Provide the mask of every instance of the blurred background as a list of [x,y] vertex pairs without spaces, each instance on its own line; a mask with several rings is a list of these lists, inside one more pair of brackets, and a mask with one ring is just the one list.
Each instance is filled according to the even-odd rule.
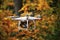
[[[60,40],[60,0],[0,0],[0,40]],[[28,13],[33,16],[36,17],[37,15],[41,15],[41,18],[43,19],[36,21],[36,28],[37,29],[33,30],[33,24],[31,21],[29,25],[32,27],[28,29],[30,30],[25,31],[27,30],[20,30],[20,32],[18,32],[18,30],[17,25],[18,21],[14,21],[10,19],[12,18],[7,18],[5,17],[12,16],[25,16],[26,14],[27,13]],[[33,14],[30,14],[31,13]]]

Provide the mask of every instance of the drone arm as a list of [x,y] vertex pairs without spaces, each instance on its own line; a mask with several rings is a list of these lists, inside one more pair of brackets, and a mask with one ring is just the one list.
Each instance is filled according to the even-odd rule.
[[35,20],[40,20],[42,18],[35,18]]
[[12,20],[16,20],[20,21],[22,19],[20,18],[12,18]]
[[29,20],[40,20],[42,18],[31,17],[29,17]]

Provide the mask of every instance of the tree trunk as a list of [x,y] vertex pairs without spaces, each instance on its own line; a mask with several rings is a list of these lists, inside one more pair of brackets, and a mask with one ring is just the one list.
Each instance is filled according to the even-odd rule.
[[16,15],[19,16],[18,10],[22,8],[23,4],[23,0],[14,0],[15,10]]

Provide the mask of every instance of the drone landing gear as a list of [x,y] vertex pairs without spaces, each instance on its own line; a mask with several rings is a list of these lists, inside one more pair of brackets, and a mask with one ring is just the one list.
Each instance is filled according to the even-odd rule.
[[[28,29],[35,30],[36,29],[35,20],[31,21],[28,22],[28,23],[29,25],[27,27],[27,22],[25,20],[24,22],[20,21],[19,22],[18,26],[18,30],[30,30]],[[32,25],[33,25],[33,26],[32,27]]]

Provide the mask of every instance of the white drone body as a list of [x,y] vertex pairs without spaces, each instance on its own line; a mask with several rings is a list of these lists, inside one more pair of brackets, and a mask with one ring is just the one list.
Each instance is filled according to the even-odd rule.
[[12,20],[16,20],[19,21],[18,26],[19,31],[21,29],[19,28],[21,23],[22,22],[26,21],[27,23],[27,29],[28,27],[28,21],[31,20],[34,22],[34,27],[36,27],[35,24],[35,20],[40,20],[42,18],[33,17],[26,15],[28,16],[22,17],[10,16],[12,19]]

